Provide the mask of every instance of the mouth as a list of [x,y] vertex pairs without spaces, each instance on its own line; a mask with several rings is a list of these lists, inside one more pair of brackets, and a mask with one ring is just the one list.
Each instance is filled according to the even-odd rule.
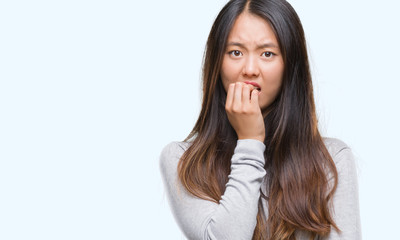
[[253,86],[253,90],[257,90],[260,91],[261,89],[261,87],[259,86],[260,85],[254,82],[246,81],[243,83],[249,84]]

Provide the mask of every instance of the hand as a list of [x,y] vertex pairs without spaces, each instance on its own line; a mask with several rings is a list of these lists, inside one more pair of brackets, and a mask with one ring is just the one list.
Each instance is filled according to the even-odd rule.
[[228,89],[227,94],[225,109],[230,123],[235,130],[239,139],[255,139],[263,142],[265,138],[265,131],[264,120],[259,106],[258,99],[259,91],[255,89],[253,91],[254,86],[240,82],[230,84]]

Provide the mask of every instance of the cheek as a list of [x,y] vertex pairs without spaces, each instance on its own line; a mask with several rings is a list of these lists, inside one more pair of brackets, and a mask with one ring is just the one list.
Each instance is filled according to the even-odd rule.
[[263,70],[263,81],[264,89],[262,89],[262,92],[264,92],[262,99],[260,102],[261,107],[264,108],[270,105],[275,99],[279,93],[281,89],[283,73],[284,69],[282,64],[273,64],[266,67]]
[[230,83],[233,83],[238,81],[239,74],[238,69],[237,67],[228,60],[223,60],[221,70],[221,77],[223,85],[226,91],[227,91],[228,88]]
[[265,80],[266,85],[270,87],[271,91],[278,91],[282,83],[283,72],[284,70],[283,65],[279,63],[276,64],[270,65],[269,66],[264,68],[263,72],[263,76],[266,76]]

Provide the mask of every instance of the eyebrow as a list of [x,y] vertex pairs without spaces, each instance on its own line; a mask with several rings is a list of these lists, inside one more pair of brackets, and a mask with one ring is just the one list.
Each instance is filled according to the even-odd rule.
[[[279,49],[279,48],[276,44],[272,43],[263,43],[265,44],[257,45],[257,49],[268,48],[274,48]],[[238,46],[242,48],[247,48],[244,45],[244,44],[237,42],[230,42],[226,45],[229,46]]]

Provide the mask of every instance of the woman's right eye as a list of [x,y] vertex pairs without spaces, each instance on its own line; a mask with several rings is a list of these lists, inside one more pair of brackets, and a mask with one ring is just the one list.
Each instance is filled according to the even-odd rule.
[[237,50],[232,50],[234,51],[230,51],[229,54],[234,57],[239,57],[243,54],[241,52]]

